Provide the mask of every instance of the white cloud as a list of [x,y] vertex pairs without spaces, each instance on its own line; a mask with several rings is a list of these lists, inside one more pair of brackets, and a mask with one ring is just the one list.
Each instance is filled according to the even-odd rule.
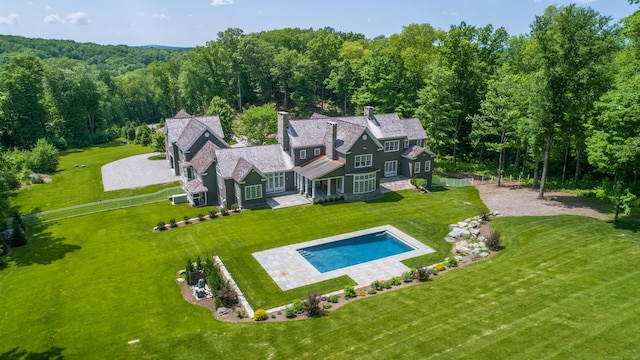
[[63,24],[64,22],[58,15],[54,14],[49,14],[51,15],[47,15],[43,20],[44,23],[47,24]]
[[142,12],[138,12],[137,15],[141,17],[146,17],[155,18],[163,20],[168,20],[169,18],[167,15],[163,14],[159,14],[155,13],[151,14]]
[[86,13],[82,12],[78,12],[74,13],[70,13],[67,15],[67,19],[71,24],[82,25],[88,25],[89,21],[87,17],[86,18]]
[[214,6],[226,5],[230,5],[234,4],[234,0],[212,0],[211,5]]
[[19,15],[14,13],[12,13],[7,16],[8,17],[0,16],[0,24],[4,24],[11,25],[16,23],[16,19],[17,19]]
[[593,3],[597,1],[598,0],[575,0],[572,2],[580,4],[584,4]]

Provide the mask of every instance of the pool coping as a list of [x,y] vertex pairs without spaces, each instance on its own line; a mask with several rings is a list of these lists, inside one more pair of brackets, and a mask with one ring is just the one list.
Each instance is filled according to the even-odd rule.
[[[284,291],[346,275],[353,279],[359,286],[367,285],[376,280],[383,280],[400,275],[410,269],[400,261],[435,252],[435,250],[391,225],[384,225],[352,232],[284,246],[253,253],[254,257],[280,288]],[[382,231],[388,231],[403,242],[411,246],[414,250],[372,261],[343,268],[321,273],[299,253],[297,249],[343,240],[347,238],[359,236]]]

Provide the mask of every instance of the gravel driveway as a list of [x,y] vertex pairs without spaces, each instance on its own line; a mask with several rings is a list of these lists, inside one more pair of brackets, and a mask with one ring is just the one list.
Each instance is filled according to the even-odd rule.
[[475,184],[478,190],[481,198],[485,205],[492,211],[499,211],[502,215],[509,216],[535,216],[558,215],[576,215],[587,216],[605,220],[609,219],[606,214],[601,213],[589,207],[582,202],[580,198],[573,194],[551,191],[545,193],[545,200],[537,200],[538,192],[529,188],[516,186],[508,186],[498,187],[494,184]]
[[159,153],[148,153],[145,154],[133,156],[115,161],[105,165],[102,168],[102,179],[104,191],[144,187],[150,185],[168,183],[178,181],[178,176],[173,175],[166,160],[149,160],[148,158]]

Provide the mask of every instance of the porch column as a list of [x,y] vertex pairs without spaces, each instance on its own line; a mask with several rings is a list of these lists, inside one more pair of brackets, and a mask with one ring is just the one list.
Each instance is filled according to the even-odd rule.
[[314,180],[312,180],[312,199],[315,199],[316,183],[316,181]]
[[331,195],[331,178],[330,178],[326,181],[328,182],[327,187],[327,196],[330,197]]
[[304,184],[304,194],[307,195],[308,195],[308,179],[305,179],[307,178],[303,176]]

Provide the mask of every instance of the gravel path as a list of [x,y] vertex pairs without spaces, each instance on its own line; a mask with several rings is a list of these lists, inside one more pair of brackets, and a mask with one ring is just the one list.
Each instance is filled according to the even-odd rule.
[[122,189],[137,188],[157,184],[170,183],[178,180],[178,176],[175,176],[170,170],[166,160],[149,160],[148,158],[159,153],[149,153],[147,154],[137,155],[115,161],[105,165],[102,168],[102,179],[104,191],[109,191]]
[[605,220],[609,219],[606,214],[601,213],[585,205],[580,198],[573,194],[558,192],[545,192],[546,200],[537,200],[538,192],[529,188],[521,188],[518,186],[508,186],[498,187],[494,184],[482,184],[476,186],[483,202],[488,207],[490,211],[498,211],[505,216],[535,216],[558,215],[574,215],[587,216]]

